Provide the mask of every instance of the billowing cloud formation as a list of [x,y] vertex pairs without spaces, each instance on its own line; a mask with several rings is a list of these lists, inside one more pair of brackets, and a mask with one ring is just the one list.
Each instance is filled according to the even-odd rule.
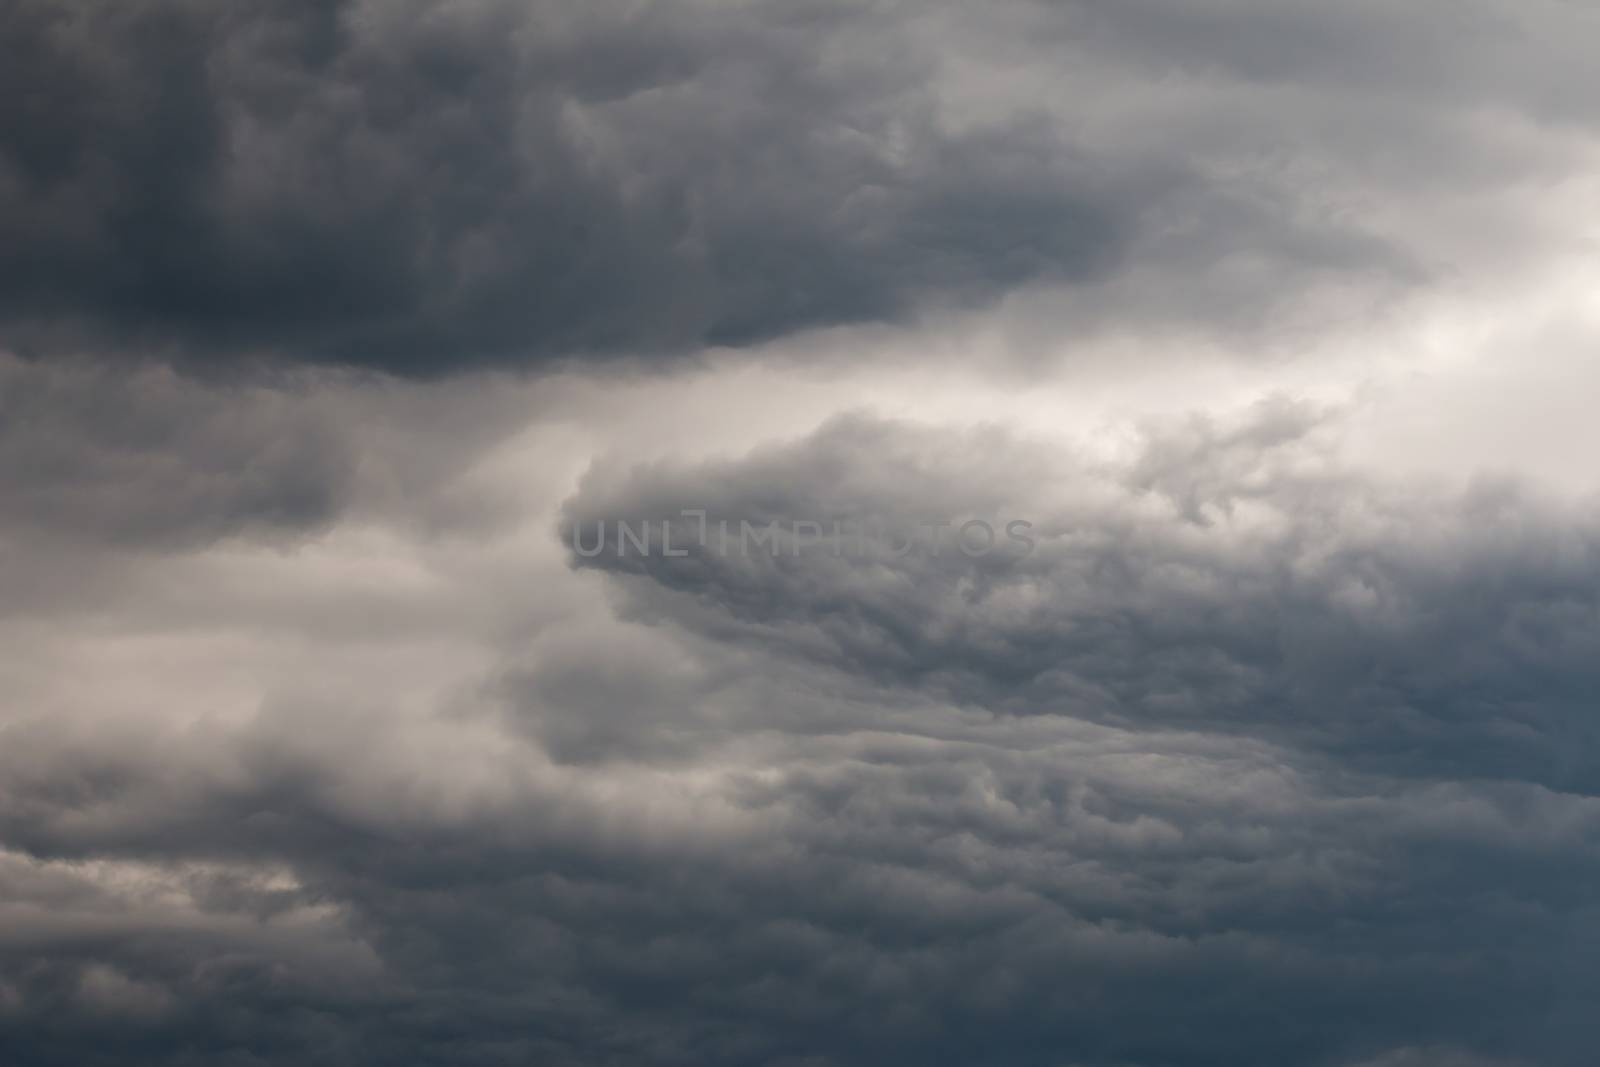
[[[632,586],[648,606],[718,638],[780,648],[827,665],[1015,714],[1058,713],[1124,724],[1233,728],[1295,740],[1403,774],[1418,747],[1428,750],[1427,772],[1515,778],[1563,789],[1595,791],[1593,694],[1600,677],[1600,516],[1544,502],[1524,487],[1487,483],[1454,497],[1355,481],[1318,453],[1314,412],[1277,402],[1232,428],[1201,422],[1150,441],[1137,462],[1112,470],[1018,446],[997,433],[948,436],[856,419],[839,421],[804,443],[732,468],[637,471],[613,489],[593,481],[570,507],[585,519],[565,536],[594,555],[580,563],[642,575]],[[962,547],[958,527],[974,517],[997,532],[1016,516],[1029,521],[1034,550],[974,531]],[[750,535],[777,521],[781,531],[798,520],[818,523],[823,536],[757,543]],[[620,540],[619,521],[657,528],[653,557]],[[699,508],[734,527],[725,553],[717,530],[698,543],[699,519],[681,511]],[[850,530],[862,524],[886,532],[860,560]],[[663,555],[659,529],[668,518],[685,559]]]
[[167,369],[153,368],[128,375],[87,362],[42,372],[0,355],[0,476],[7,488],[0,524],[11,535],[86,539],[94,543],[153,544],[204,542],[247,528],[311,529],[330,520],[341,504],[351,460],[336,424],[294,393],[263,387],[196,388]]
[[[606,352],[648,357],[713,344],[742,345],[816,326],[903,321],[932,309],[977,308],[1029,287],[1053,294],[1038,312],[1083,329],[1171,319],[1240,326],[1290,307],[1345,315],[1406,284],[1520,262],[1519,247],[1546,244],[1538,214],[1506,193],[1574,171],[1596,99],[1577,10],[1555,5],[1328,12],[1323,5],[1001,4],[980,23],[954,5],[809,3],[578,5],[546,2],[239,4],[23,0],[0,21],[5,137],[0,143],[0,315],[11,343],[46,353],[68,344],[189,354],[266,353],[426,373],[492,360],[522,362]],[[1440,18],[1459,28],[1448,49],[1435,45]]]
[[[1593,493],[1594,251],[1575,222],[1592,200],[1595,14],[1569,3],[1053,2],[293,3],[19,0],[0,12],[0,1059],[3,1065],[445,1064],[1106,1067],[1588,1067],[1596,1044],[1600,516]],[[787,529],[775,543],[721,551],[720,522]],[[623,554],[617,521],[652,523],[656,552]],[[962,522],[996,530],[994,550],[962,551]],[[832,523],[869,529],[835,552]]]
[[649,353],[711,342],[746,342],[801,327],[900,316],[925,295],[984,297],[1038,277],[1093,277],[1115,260],[1142,192],[1121,189],[1045,131],[1013,122],[963,133],[942,128],[928,98],[926,58],[871,49],[884,16],[844,5],[688,5],[643,9],[480,3],[439,7],[348,4],[206,5],[159,0],[135,5],[25,3],[6,15],[5,42],[13,124],[1,210],[9,229],[0,279],[10,320],[86,321],[144,338],[333,358],[406,370],[489,359],[618,350]]
[[[246,523],[208,546],[189,537],[125,545],[124,587],[98,585],[55,613],[6,616],[7,690],[29,698],[7,717],[0,757],[0,1050],[13,1063],[689,1063],[1304,1064],[1331,1067],[1577,1067],[1590,1055],[1597,819],[1583,701],[1593,682],[1594,516],[1583,508],[1507,486],[1430,499],[1342,465],[1329,446],[1340,417],[1292,402],[1154,429],[1115,462],[1009,434],[851,416],[733,459],[596,464],[564,506],[568,518],[657,516],[691,505],[733,517],[1019,515],[1035,522],[1031,554],[771,555],[580,559],[551,533],[569,462],[543,438],[484,437],[456,471],[511,469],[544,488],[453,525],[431,522],[464,474],[385,496],[386,452],[437,384],[379,406],[361,390],[235,392],[173,378],[168,404],[212,403],[224,425],[269,402],[344,425],[343,507],[285,550],[281,527]],[[115,690],[55,669],[67,658],[109,673]],[[172,465],[152,451],[128,458],[132,470]],[[81,538],[56,549],[105,558]]]

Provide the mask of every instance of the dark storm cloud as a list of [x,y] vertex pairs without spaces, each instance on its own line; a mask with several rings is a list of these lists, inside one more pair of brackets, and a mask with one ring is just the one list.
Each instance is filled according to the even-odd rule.
[[[1130,457],[1100,458],[991,429],[964,431],[858,416],[721,461],[704,450],[773,433],[763,421],[804,374],[655,381],[611,405],[594,381],[439,372],[595,352],[646,356],[1043,295],[1056,325],[1179,329],[1194,346],[1328,288],[1378,294],[1431,273],[1425,206],[1470,204],[1495,257],[1535,238],[1481,196],[1569,171],[1596,97],[1580,5],[1190,2],[303,3],[21,0],[0,8],[0,1003],[0,1065],[672,1067],[1589,1067],[1599,1043],[1600,883],[1600,514],[1512,482],[1401,486],[1338,460],[1339,415],[1292,402],[1151,428]],[[691,507],[731,521],[1031,522],[1032,552],[864,551],[635,558],[569,556],[550,511],[566,495],[560,527],[675,516],[675,545],[693,544]],[[731,408],[672,445],[697,458],[634,464],[624,440],[655,450],[713,402]],[[106,360],[111,351],[221,360],[226,374]],[[886,399],[884,379],[841,377],[829,399]],[[255,358],[284,356],[431,376],[428,382]]]
[[1594,75],[1580,60],[1582,34],[1597,28],[1593,12],[1572,4],[1514,5],[1488,0],[1432,0],[1401,6],[1370,0],[1328,6],[1306,0],[1258,0],[1254,2],[1146,0],[1112,3],[1095,0],[1042,0],[1040,7],[1060,16],[1060,35],[1087,37],[1150,69],[1180,69],[1201,75],[1222,72],[1252,83],[1333,87],[1410,103],[1511,101],[1534,115],[1592,126],[1598,117],[1592,95]]
[[[328,529],[353,512],[397,517],[425,536],[490,526],[505,516],[492,491],[462,483],[461,473],[496,442],[521,427],[541,402],[509,390],[502,394],[443,386],[425,395],[412,385],[317,369],[199,378],[158,363],[116,367],[88,358],[31,361],[0,352],[0,545],[12,551],[0,559],[0,578],[30,582],[43,576],[26,564],[27,554],[76,553],[79,563],[94,567],[124,552],[156,552],[179,556],[232,536],[289,546]],[[8,582],[1,612],[16,607],[19,590]]]
[[808,326],[902,318],[928,295],[968,302],[1032,280],[1101,276],[1117,257],[1141,198],[1153,194],[1082,159],[1044,124],[1012,119],[967,133],[944,129],[929,97],[928,57],[881,45],[883,17],[873,5],[683,5],[644,8],[476,3],[445,8],[340,4],[27,3],[11,5],[0,26],[6,137],[0,184],[0,305],[13,338],[46,349],[91,327],[124,346],[264,350],[407,370],[608,350],[650,354],[708,343],[746,343]]
[[305,403],[306,387],[206,386],[156,366],[127,373],[83,360],[40,368],[0,354],[0,483],[6,487],[0,506],[0,538],[107,546],[181,549],[234,533],[294,534],[326,526],[341,510],[349,493],[353,460],[348,439],[328,412]]
[[[947,5],[780,3],[666,5],[229,3],[22,0],[0,20],[0,325],[12,345],[47,354],[68,346],[205,356],[272,354],[426,374],[490,361],[520,363],[603,353],[648,357],[720,344],[745,345],[813,327],[888,322],[972,309],[1019,291],[1051,294],[1039,313],[1060,329],[1271,326],[1287,308],[1348,314],[1430,279],[1483,267],[1480,254],[1431,247],[1415,220],[1512,180],[1543,178],[1577,166],[1575,152],[1511,132],[1513,119],[1580,130],[1592,123],[1592,75],[1566,42],[1583,30],[1573,12],[1476,6],[1463,16],[1307,5],[1001,4],[983,24]],[[1497,256],[1539,239],[1536,225],[1504,206],[1477,212],[1500,235]],[[1458,26],[1450,50],[1436,43],[1439,20]]]
[[[997,433],[956,435],[852,418],[790,447],[699,469],[648,468],[592,477],[567,510],[592,552],[600,520],[609,520],[604,549],[579,564],[633,575],[626,586],[645,617],[664,616],[723,640],[750,642],[839,669],[1016,714],[1058,713],[1126,724],[1200,725],[1284,738],[1394,773],[1505,777],[1588,793],[1600,785],[1593,701],[1600,677],[1600,519],[1590,511],[1550,505],[1515,485],[1483,484],[1460,495],[1381,488],[1338,469],[1315,451],[1316,413],[1278,403],[1233,428],[1200,423],[1151,438],[1138,462],[1114,471],[1012,443]],[[702,508],[733,523],[888,522],[893,533],[862,560],[827,546],[719,550],[716,533],[697,546],[698,519],[678,517],[683,508]],[[1013,518],[1030,519],[1037,550],[968,557],[946,529],[937,555],[928,529],[915,549],[896,555],[914,524],[973,518],[1000,529]],[[649,557],[619,543],[618,522],[668,519],[683,558]]]
[[[1317,446],[1327,415],[1280,403],[1226,425],[1199,422],[1154,433],[1135,461],[1097,464],[988,431],[954,432],[860,418],[721,464],[597,468],[568,506],[570,516],[645,514],[692,505],[761,517],[876,506],[887,515],[1030,514],[1039,546],[1026,558],[676,558],[611,576],[636,622],[554,627],[512,647],[480,686],[434,714],[270,686],[256,714],[123,720],[110,693],[90,720],[26,709],[6,720],[0,775],[0,1051],[18,1064],[852,1064],[921,1063],[1007,1067],[1582,1067],[1591,1055],[1596,923],[1586,890],[1600,874],[1600,824],[1579,700],[1594,671],[1592,528],[1583,516],[1479,493],[1441,508],[1343,474]],[[356,671],[350,649],[333,648],[315,675]]]
[[[1412,787],[1344,776],[1257,742],[957,715],[924,704],[912,718],[859,720],[852,731],[769,739],[752,761],[725,745],[706,750],[725,778],[662,775],[642,765],[557,773],[500,738],[463,746],[461,724],[433,727],[425,761],[378,722],[282,710],[243,732],[178,731],[106,744],[41,723],[16,733],[1,759],[6,839],[43,860],[0,864],[12,916],[49,916],[31,932],[7,923],[8,1052],[20,1063],[93,1062],[115,1039],[122,1062],[380,1063],[833,1063],[1305,1065],[1402,1064],[1585,1063],[1581,1002],[1548,983],[1591,981],[1595,962],[1571,942],[1597,861],[1592,800],[1460,783]],[[162,895],[70,865],[80,856],[153,862],[169,887]],[[475,774],[461,778],[444,769],[464,755]],[[294,886],[273,885],[275,866],[294,871]],[[155,904],[170,909],[152,935]]]

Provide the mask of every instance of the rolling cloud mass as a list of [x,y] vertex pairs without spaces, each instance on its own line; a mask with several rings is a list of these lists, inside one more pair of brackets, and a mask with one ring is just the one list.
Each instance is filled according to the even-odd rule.
[[0,1063],[18,1067],[364,1065],[1147,1067],[1588,1067],[1600,980],[1600,320],[1600,9],[1571,0],[1310,3],[1299,0],[447,0],[13,0],[0,11]]

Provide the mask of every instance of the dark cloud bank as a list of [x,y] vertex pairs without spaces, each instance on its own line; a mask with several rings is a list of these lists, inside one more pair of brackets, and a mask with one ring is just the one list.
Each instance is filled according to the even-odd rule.
[[853,418],[734,462],[597,469],[567,506],[568,517],[669,515],[688,505],[755,519],[858,511],[929,518],[958,500],[977,516],[1031,508],[1039,544],[1026,558],[780,556],[573,560],[608,576],[632,625],[507,660],[468,710],[396,728],[384,712],[276,702],[249,725],[86,729],[42,716],[12,722],[0,757],[1,1051],[15,1063],[871,1063],[1485,1067],[1586,1064],[1592,1049],[1597,819],[1592,718],[1600,585],[1596,516],[1498,485],[1428,500],[1352,478],[1317,447],[1318,412],[1272,404],[1230,425],[1197,423],[1152,434],[1137,457],[1113,466],[1007,439]]
[[[801,445],[733,466],[681,471],[646,467],[613,486],[596,477],[574,501],[564,538],[596,555],[576,562],[628,575],[641,613],[665,616],[720,640],[750,642],[835,669],[1001,712],[1026,715],[1054,709],[1121,725],[1234,729],[1311,746],[1389,773],[1406,774],[1418,751],[1426,751],[1425,773],[1515,779],[1587,794],[1600,788],[1593,700],[1600,682],[1600,530],[1594,510],[1553,505],[1516,483],[1483,482],[1460,494],[1374,486],[1316,458],[1314,411],[1278,402],[1238,427],[1203,424],[1153,440],[1131,469],[1112,471],[1013,445],[1000,433],[954,436],[858,419],[838,420]],[[688,507],[758,530],[803,520],[888,527],[862,559],[853,542],[732,540],[724,553],[714,529],[702,548]],[[952,528],[973,517],[999,531],[1017,515],[1030,520],[1031,553],[1000,538],[990,554],[960,551]],[[653,556],[620,542],[617,520],[657,530]],[[669,516],[682,558],[664,556],[659,529]]]
[[986,20],[947,4],[779,2],[356,4],[18,0],[0,24],[0,327],[13,347],[43,353],[69,348],[178,354],[209,364],[226,354],[273,354],[419,373],[607,353],[649,357],[715,344],[744,345],[812,327],[890,321],[987,304],[1023,286],[1057,288],[1056,311],[1079,329],[1140,319],[1240,325],[1298,304],[1358,309],[1398,287],[1461,268],[1388,221],[1464,203],[1498,235],[1486,253],[1505,263],[1523,237],[1474,196],[1558,171],[1558,149],[1531,150],[1486,115],[1583,130],[1594,118],[1581,12],[1558,5],[1388,5],[999,3]]
[[17,336],[40,345],[95,334],[151,345],[282,352],[406,371],[604,351],[652,355],[709,343],[747,343],[808,326],[902,317],[927,295],[971,301],[1033,279],[1097,277],[1116,259],[1141,196],[1026,122],[954,134],[940,127],[927,94],[927,57],[868,47],[886,31],[871,5],[414,5],[137,3],[65,5],[31,0],[8,8],[3,33],[6,123],[0,307]]
[[[957,553],[564,559],[615,610],[591,629],[473,633],[494,669],[428,716],[266,684],[254,716],[135,717],[109,682],[94,716],[29,704],[22,656],[0,666],[9,706],[0,722],[0,1065],[980,1065],[1038,1067],[1586,1067],[1598,1042],[1600,526],[1594,510],[1506,480],[1456,490],[1380,483],[1322,448],[1329,414],[1284,401],[1233,422],[1168,425],[1116,463],[989,433],[844,417],[801,439],[718,462],[595,465],[564,506],[563,526],[704,509],[728,518],[1030,519],[1036,550],[974,559]],[[1340,195],[1385,213],[1535,180],[1553,160],[1507,155],[1502,120],[1585,131],[1594,117],[1583,12],[1572,5],[1005,4],[984,25],[939,4],[70,4],[23,0],[0,11],[0,338],[34,358],[0,362],[0,637],[114,642],[129,613],[168,639],[216,637],[120,596],[119,580],[225,547],[291,555],[352,516],[382,552],[456,524],[473,532],[449,487],[510,420],[488,403],[384,408],[405,432],[374,444],[384,379],[295,366],[287,379],[190,376],[122,360],[152,352],[230,370],[245,355],[418,374],[599,353],[649,355],[979,306],[1043,285],[1086,323],[1228,328],[1327,286],[1377,294],[1433,276],[1424,240],[1351,215]],[[1187,104],[1096,130],[1096,85],[1126,108],[1176,81]],[[995,71],[1054,72],[1059,99],[990,99]],[[547,594],[474,571],[485,604]],[[386,693],[368,658],[326,660]],[[229,640],[282,638],[233,621]]]

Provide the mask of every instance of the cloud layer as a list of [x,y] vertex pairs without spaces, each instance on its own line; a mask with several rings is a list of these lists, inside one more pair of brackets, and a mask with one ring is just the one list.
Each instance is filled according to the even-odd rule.
[[[1581,1067],[1593,1061],[1600,863],[1600,501],[1592,471],[1594,345],[1595,14],[1572,3],[1042,2],[700,0],[666,3],[13,1],[0,17],[0,1062],[8,1065],[924,1065],[1036,1067]],[[789,530],[772,543],[720,550],[721,522]],[[964,553],[954,538],[970,519],[998,532],[995,551]],[[651,523],[657,552],[625,551],[617,523]],[[832,523],[869,532],[835,551]]]
[[25,0],[0,23],[7,133],[0,160],[0,312],[14,346],[169,352],[208,362],[228,354],[338,361],[426,375],[487,362],[537,363],[603,354],[651,358],[843,324],[895,322],[986,307],[1021,290],[1049,294],[1032,312],[1080,333],[1176,320],[1234,333],[1288,320],[1322,324],[1426,284],[1507,265],[1549,241],[1534,210],[1506,211],[1518,189],[1556,182],[1582,159],[1595,116],[1583,12],[1567,5],[1488,5],[1396,12],[1381,6],[1002,3],[982,22],[955,6],[866,3],[509,4],[202,4],[173,0],[67,5]]
[[[1525,486],[1491,484],[1433,499],[1344,464],[1329,443],[1344,431],[1339,414],[1289,401],[1149,427],[1116,462],[1013,434],[848,415],[807,435],[718,459],[591,463],[542,436],[486,435],[438,480],[382,493],[396,439],[437,385],[399,388],[386,401],[328,380],[318,390],[269,393],[301,418],[344,411],[342,510],[290,529],[260,522],[87,547],[80,537],[55,551],[99,561],[105,575],[54,611],[10,614],[6,641],[29,654],[5,683],[32,698],[8,719],[0,765],[5,920],[2,1049],[20,1063],[743,1063],[1577,1065],[1587,1057],[1598,823],[1588,722],[1597,608],[1593,511]],[[802,553],[578,558],[551,518],[569,518],[670,516],[687,506],[730,517],[1026,515],[1035,523],[1031,554]],[[264,396],[173,379],[161,406],[205,403],[247,438]],[[202,436],[128,458],[143,473],[216,448]],[[465,507],[461,483],[504,487],[504,469],[529,481],[521,498]],[[40,393],[62,427],[81,394],[61,385]],[[63,656],[105,672],[117,689],[56,672]]]

